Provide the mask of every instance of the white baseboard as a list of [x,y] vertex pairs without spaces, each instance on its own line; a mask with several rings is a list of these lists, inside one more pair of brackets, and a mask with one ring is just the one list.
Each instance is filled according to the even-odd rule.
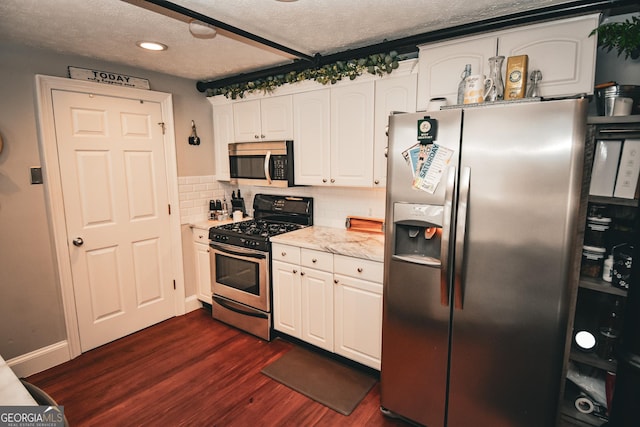
[[202,303],[201,302],[197,297],[196,295],[188,296],[185,300],[185,314],[199,309],[203,307]]
[[14,358],[7,361],[7,365],[11,368],[18,377],[25,377],[45,370],[65,362],[71,359],[68,343],[66,340],[39,349],[34,351]]
[[[70,351],[68,341],[64,340],[6,361],[7,365],[11,368],[18,377],[25,377],[45,370],[71,360]],[[202,304],[196,295],[185,298],[185,307],[186,313],[202,308]]]

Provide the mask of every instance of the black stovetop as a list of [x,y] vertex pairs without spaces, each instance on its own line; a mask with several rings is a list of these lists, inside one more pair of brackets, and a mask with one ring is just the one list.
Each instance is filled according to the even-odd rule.
[[267,252],[270,248],[269,238],[274,236],[313,225],[313,199],[304,197],[279,196],[256,194],[253,203],[255,219],[226,224],[210,228],[209,239],[213,242],[225,243],[231,245],[248,247]]

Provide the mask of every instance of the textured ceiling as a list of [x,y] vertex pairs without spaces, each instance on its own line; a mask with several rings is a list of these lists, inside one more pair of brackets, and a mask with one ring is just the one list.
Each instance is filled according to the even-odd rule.
[[[210,80],[289,63],[294,58],[222,31],[213,39],[194,38],[189,31],[188,18],[139,0],[0,0],[0,41],[22,44],[124,64],[196,80]],[[301,0],[290,2],[271,0],[174,0],[178,5],[309,55],[319,53],[323,55],[477,21],[569,2],[564,0]],[[162,52],[148,52],[136,47],[135,41],[150,39],[169,45],[169,50]]]

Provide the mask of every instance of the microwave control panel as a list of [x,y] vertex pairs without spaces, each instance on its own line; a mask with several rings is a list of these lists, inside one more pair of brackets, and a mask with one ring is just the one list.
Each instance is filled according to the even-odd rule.
[[275,156],[272,158],[271,177],[274,180],[288,180],[287,171],[287,158],[284,156]]

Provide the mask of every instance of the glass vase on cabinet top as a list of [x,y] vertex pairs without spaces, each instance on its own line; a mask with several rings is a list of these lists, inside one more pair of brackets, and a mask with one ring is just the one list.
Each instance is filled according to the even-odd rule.
[[485,98],[485,102],[490,102],[503,100],[504,96],[504,85],[502,75],[502,65],[504,61],[505,57],[503,56],[495,56],[490,58],[489,59],[489,77],[494,83],[492,88],[490,89]]

